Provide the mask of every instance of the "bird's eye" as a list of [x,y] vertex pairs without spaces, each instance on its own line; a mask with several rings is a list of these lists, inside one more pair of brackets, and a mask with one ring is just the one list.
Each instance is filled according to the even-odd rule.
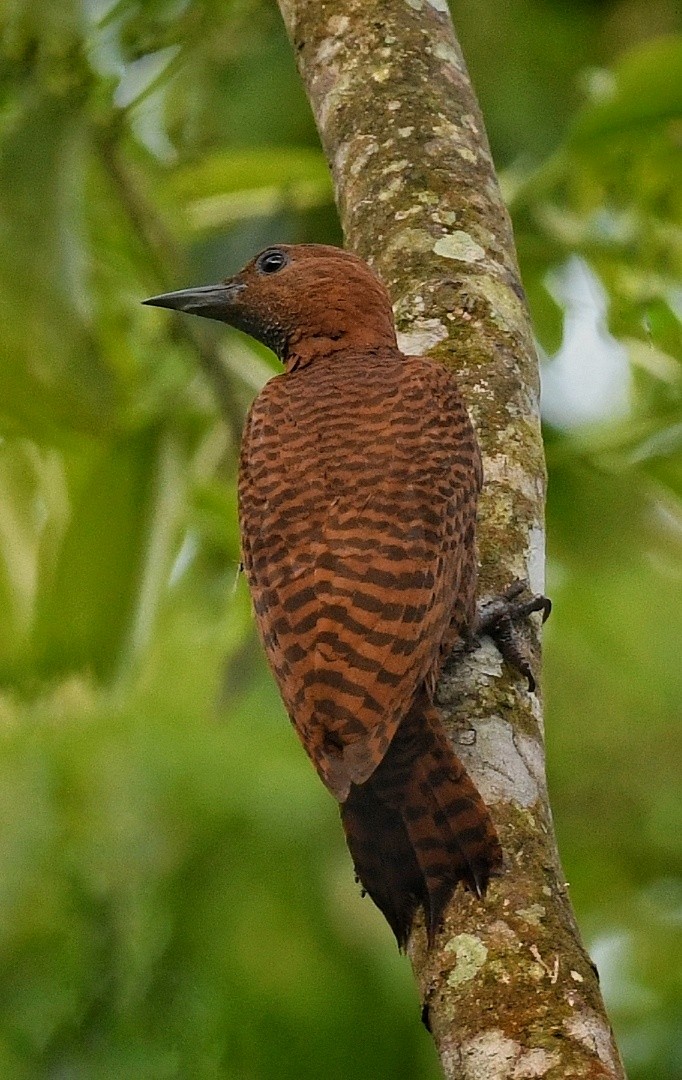
[[288,256],[282,250],[271,250],[261,255],[256,265],[259,272],[267,274],[272,274],[277,272],[285,266],[289,261]]

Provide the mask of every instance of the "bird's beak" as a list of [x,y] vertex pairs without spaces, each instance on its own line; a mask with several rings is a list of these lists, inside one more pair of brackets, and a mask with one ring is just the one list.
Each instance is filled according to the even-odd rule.
[[247,287],[243,283],[229,282],[183,290],[159,295],[142,301],[146,305],[163,307],[222,321],[229,321],[230,306],[239,294]]

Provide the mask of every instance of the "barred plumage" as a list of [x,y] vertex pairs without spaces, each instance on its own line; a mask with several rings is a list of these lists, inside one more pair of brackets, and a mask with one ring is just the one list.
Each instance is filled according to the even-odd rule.
[[[476,438],[452,374],[433,361],[401,355],[397,347],[390,305],[384,288],[362,261],[337,249],[306,245],[269,249],[223,287],[222,302],[202,291],[200,313],[235,324],[276,349],[287,370],[267,384],[252,406],[243,436],[239,482],[239,505],[243,559],[263,643],[291,719],[322,780],[339,802],[348,845],[362,884],[383,911],[401,945],[406,944],[416,907],[423,906],[431,941],[458,880],[481,895],[501,862],[501,850],[488,810],[446,738],[432,701],[440,666],[453,645],[472,631],[475,615],[476,564],[475,519],[482,472]],[[168,301],[167,305],[197,311],[195,306]]]

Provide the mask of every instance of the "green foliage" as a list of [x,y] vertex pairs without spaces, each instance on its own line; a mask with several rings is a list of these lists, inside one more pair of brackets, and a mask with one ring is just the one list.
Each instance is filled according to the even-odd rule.
[[332,199],[330,176],[321,150],[281,147],[275,152],[270,148],[235,150],[206,155],[200,162],[177,170],[170,179],[170,190],[187,213],[190,229],[197,232],[230,225],[242,219],[274,214],[288,208],[303,210],[314,207],[328,205]]
[[[328,175],[276,8],[263,0],[96,0],[43,5],[14,0],[2,12],[0,53],[0,786],[0,1074],[10,1077],[425,1077],[438,1075],[408,972],[378,914],[357,895],[334,810],[300,752],[261,660],[239,566],[234,480],[237,426],[252,394],[274,369],[271,358],[243,338],[139,306],[144,295],[230,273],[261,245],[276,240],[339,240]],[[555,818],[579,916],[595,952],[633,1080],[672,1080],[682,1068],[674,1033],[681,964],[673,962],[682,877],[673,749],[682,693],[677,643],[682,635],[682,386],[679,150],[682,49],[675,35],[635,43],[637,24],[670,32],[675,6],[664,1],[613,9],[525,0],[497,6],[477,0],[456,10],[513,211],[524,275],[541,345],[550,355],[568,335],[552,274],[577,255],[605,288],[609,329],[627,351],[632,381],[629,413],[597,425],[548,430],[551,595],[556,609],[547,631],[548,754]],[[230,426],[222,420],[207,372],[229,405]],[[584,105],[576,72],[591,65]],[[635,47],[614,56],[612,40]]]
[[[679,124],[682,113],[682,43],[679,36],[652,42],[623,58],[611,72],[592,73],[593,99],[580,111],[562,147],[538,171],[510,178],[509,194],[517,228],[518,242],[532,303],[538,302],[537,326],[543,343],[554,348],[560,339],[560,312],[537,295],[545,282],[548,267],[577,252],[591,264],[610,294],[609,323],[612,331],[630,347],[636,364],[660,380],[680,374],[665,360],[669,354],[680,363],[679,284],[682,271],[682,247],[679,234],[682,194],[672,179],[679,167]],[[641,341],[649,350],[637,348]]]

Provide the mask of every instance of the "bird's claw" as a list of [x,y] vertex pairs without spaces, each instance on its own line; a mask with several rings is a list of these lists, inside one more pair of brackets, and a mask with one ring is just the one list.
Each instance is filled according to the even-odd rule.
[[541,612],[543,624],[551,612],[551,601],[543,595],[533,595],[528,599],[524,600],[519,597],[528,589],[526,581],[514,581],[504,592],[481,605],[474,630],[476,640],[485,634],[493,639],[503,658],[509,665],[517,670],[527,679],[529,690],[534,693],[536,686],[536,681],[529,661],[524,651],[514,624],[526,618],[534,612]]

